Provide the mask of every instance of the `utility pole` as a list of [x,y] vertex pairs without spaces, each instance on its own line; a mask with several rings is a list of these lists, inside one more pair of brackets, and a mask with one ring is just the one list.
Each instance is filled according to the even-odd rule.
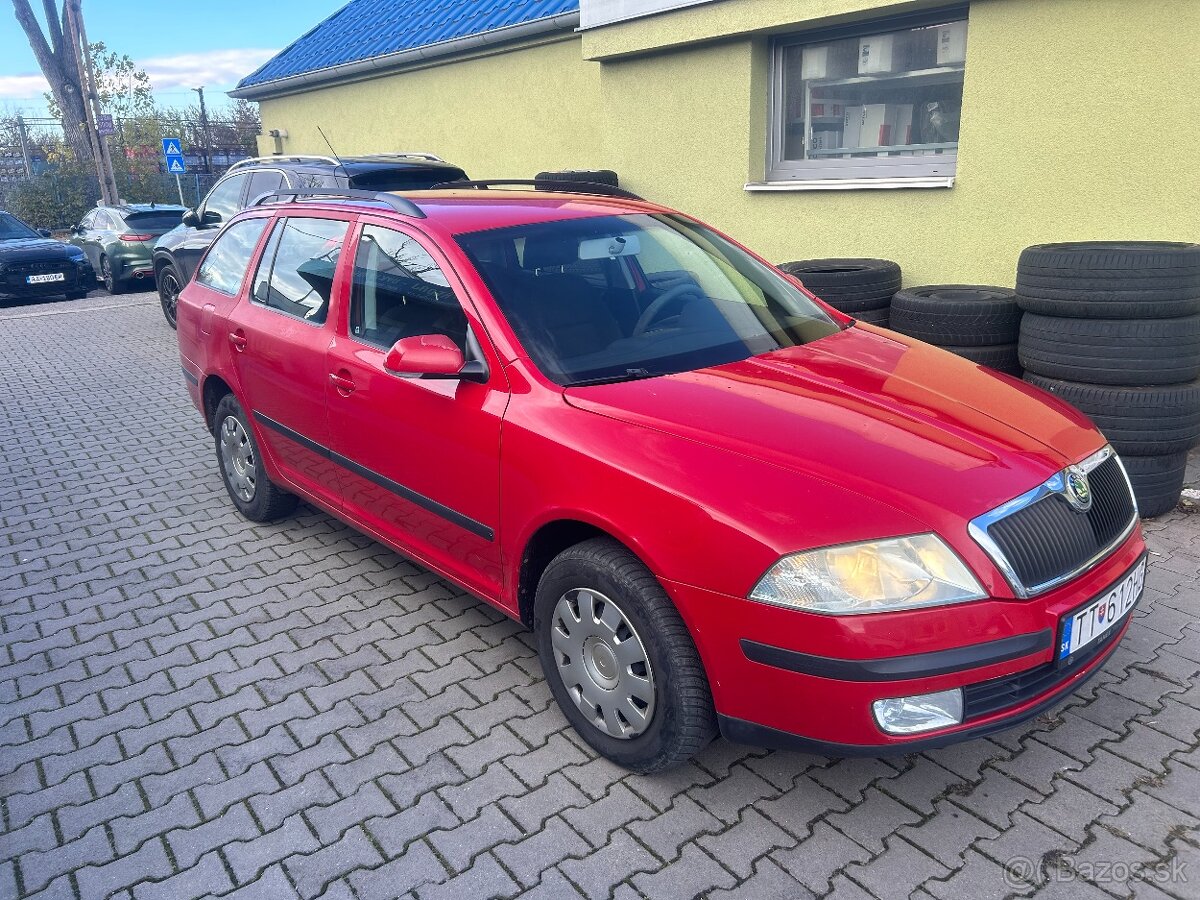
[[26,177],[33,177],[28,146],[28,138],[25,123],[22,115],[17,115],[17,124],[23,161]]
[[119,201],[112,164],[105,136],[99,134],[96,124],[99,100],[97,86],[90,49],[88,45],[81,12],[81,0],[67,0],[67,13],[69,36],[76,54],[76,60],[88,98],[84,105],[86,120],[85,124],[95,157],[102,202],[106,205],[116,205]]
[[202,156],[205,174],[211,174],[209,127],[206,110],[204,95],[204,86],[192,89],[192,90],[198,93],[200,110],[202,142]]

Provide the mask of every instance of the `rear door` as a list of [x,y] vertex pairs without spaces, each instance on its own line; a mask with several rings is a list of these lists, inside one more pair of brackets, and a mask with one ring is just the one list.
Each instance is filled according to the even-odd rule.
[[245,296],[230,316],[228,324],[233,364],[260,442],[284,478],[330,508],[341,508],[339,470],[330,459],[330,430],[326,407],[330,380],[326,356],[333,337],[331,311],[339,279],[344,277],[341,252],[351,223],[347,219],[314,211],[301,215],[276,218]]
[[[493,599],[500,596],[500,551],[496,529],[499,517],[499,459],[501,422],[509,397],[508,381],[458,277],[434,242],[389,221],[364,217],[348,269],[352,269],[348,304],[338,319],[337,338],[329,349],[328,371],[337,381],[329,396],[332,449],[344,468],[346,514],[482,595]],[[398,338],[424,334],[448,335],[468,356],[484,360],[490,372],[485,384],[459,379],[404,378],[387,371],[384,362],[388,351]]]

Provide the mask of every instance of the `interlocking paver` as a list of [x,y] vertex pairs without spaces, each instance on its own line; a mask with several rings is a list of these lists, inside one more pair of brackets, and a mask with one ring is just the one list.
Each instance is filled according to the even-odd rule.
[[[904,758],[839,760],[715,743],[693,763],[659,776],[639,778],[597,757],[570,729],[549,695],[528,632],[439,578],[306,505],[287,521],[258,526],[240,519],[223,495],[208,435],[186,399],[175,342],[152,294],[0,309],[0,437],[15,428],[39,434],[38,445],[6,441],[0,474],[0,891],[4,898],[293,897],[370,900],[435,896],[637,897],[855,897],[983,898],[1033,893],[1034,885],[1004,877],[1013,856],[1100,863],[1173,860],[1190,867],[1188,882],[1105,885],[1121,896],[1188,898],[1200,871],[1200,625],[1200,518],[1174,512],[1145,525],[1153,548],[1147,590],[1125,642],[1099,677],[1056,709],[992,737]],[[1102,896],[1075,871],[1040,887],[1038,898]],[[145,455],[130,459],[123,423],[138,416],[159,426],[145,431]],[[94,352],[82,359],[73,349],[85,329]],[[1200,456],[1193,456],[1189,480],[1200,480]]]

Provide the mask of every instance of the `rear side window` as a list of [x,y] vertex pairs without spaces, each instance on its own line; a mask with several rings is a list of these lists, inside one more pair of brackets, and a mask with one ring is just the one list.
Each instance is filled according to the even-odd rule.
[[363,228],[355,260],[350,315],[350,331],[356,338],[386,349],[402,338],[417,335],[436,334],[448,336],[465,352],[467,322],[461,306],[442,271],[432,257],[413,238],[389,229],[368,225]]
[[265,218],[254,218],[235,223],[222,233],[212,245],[198,269],[195,278],[196,282],[229,295],[236,295],[249,265],[254,250],[269,220]]
[[337,263],[348,228],[347,221],[298,217],[279,219],[272,233],[256,274],[252,297],[254,301],[315,324],[323,324],[327,315]]
[[249,188],[247,192],[247,201],[252,204],[262,195],[273,193],[279,190],[283,183],[283,176],[281,172],[273,170],[253,171],[250,177]]

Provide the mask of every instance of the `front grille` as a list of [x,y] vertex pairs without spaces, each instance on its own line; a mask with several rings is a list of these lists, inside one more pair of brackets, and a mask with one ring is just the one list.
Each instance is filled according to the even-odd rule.
[[1088,473],[1093,503],[1087,512],[1079,512],[1072,507],[1062,493],[1049,493],[987,526],[987,533],[1007,561],[1025,589],[1030,592],[1081,569],[1111,546],[1125,532],[1135,514],[1133,499],[1117,457],[1111,455]]
[[[66,288],[74,288],[79,280],[78,266],[71,260],[60,260],[56,261],[38,261],[9,263],[3,267],[0,277],[0,283],[23,292],[34,293],[61,293]],[[51,282],[29,285],[26,281],[27,276],[53,273],[60,272],[64,274],[65,280],[61,282]]]
[[1004,677],[964,686],[964,722],[976,719],[1020,705],[1052,691],[1058,685],[1065,682],[1111,648],[1123,629],[1115,628],[1112,633],[1081,652],[1066,666],[1059,668],[1052,662]]

